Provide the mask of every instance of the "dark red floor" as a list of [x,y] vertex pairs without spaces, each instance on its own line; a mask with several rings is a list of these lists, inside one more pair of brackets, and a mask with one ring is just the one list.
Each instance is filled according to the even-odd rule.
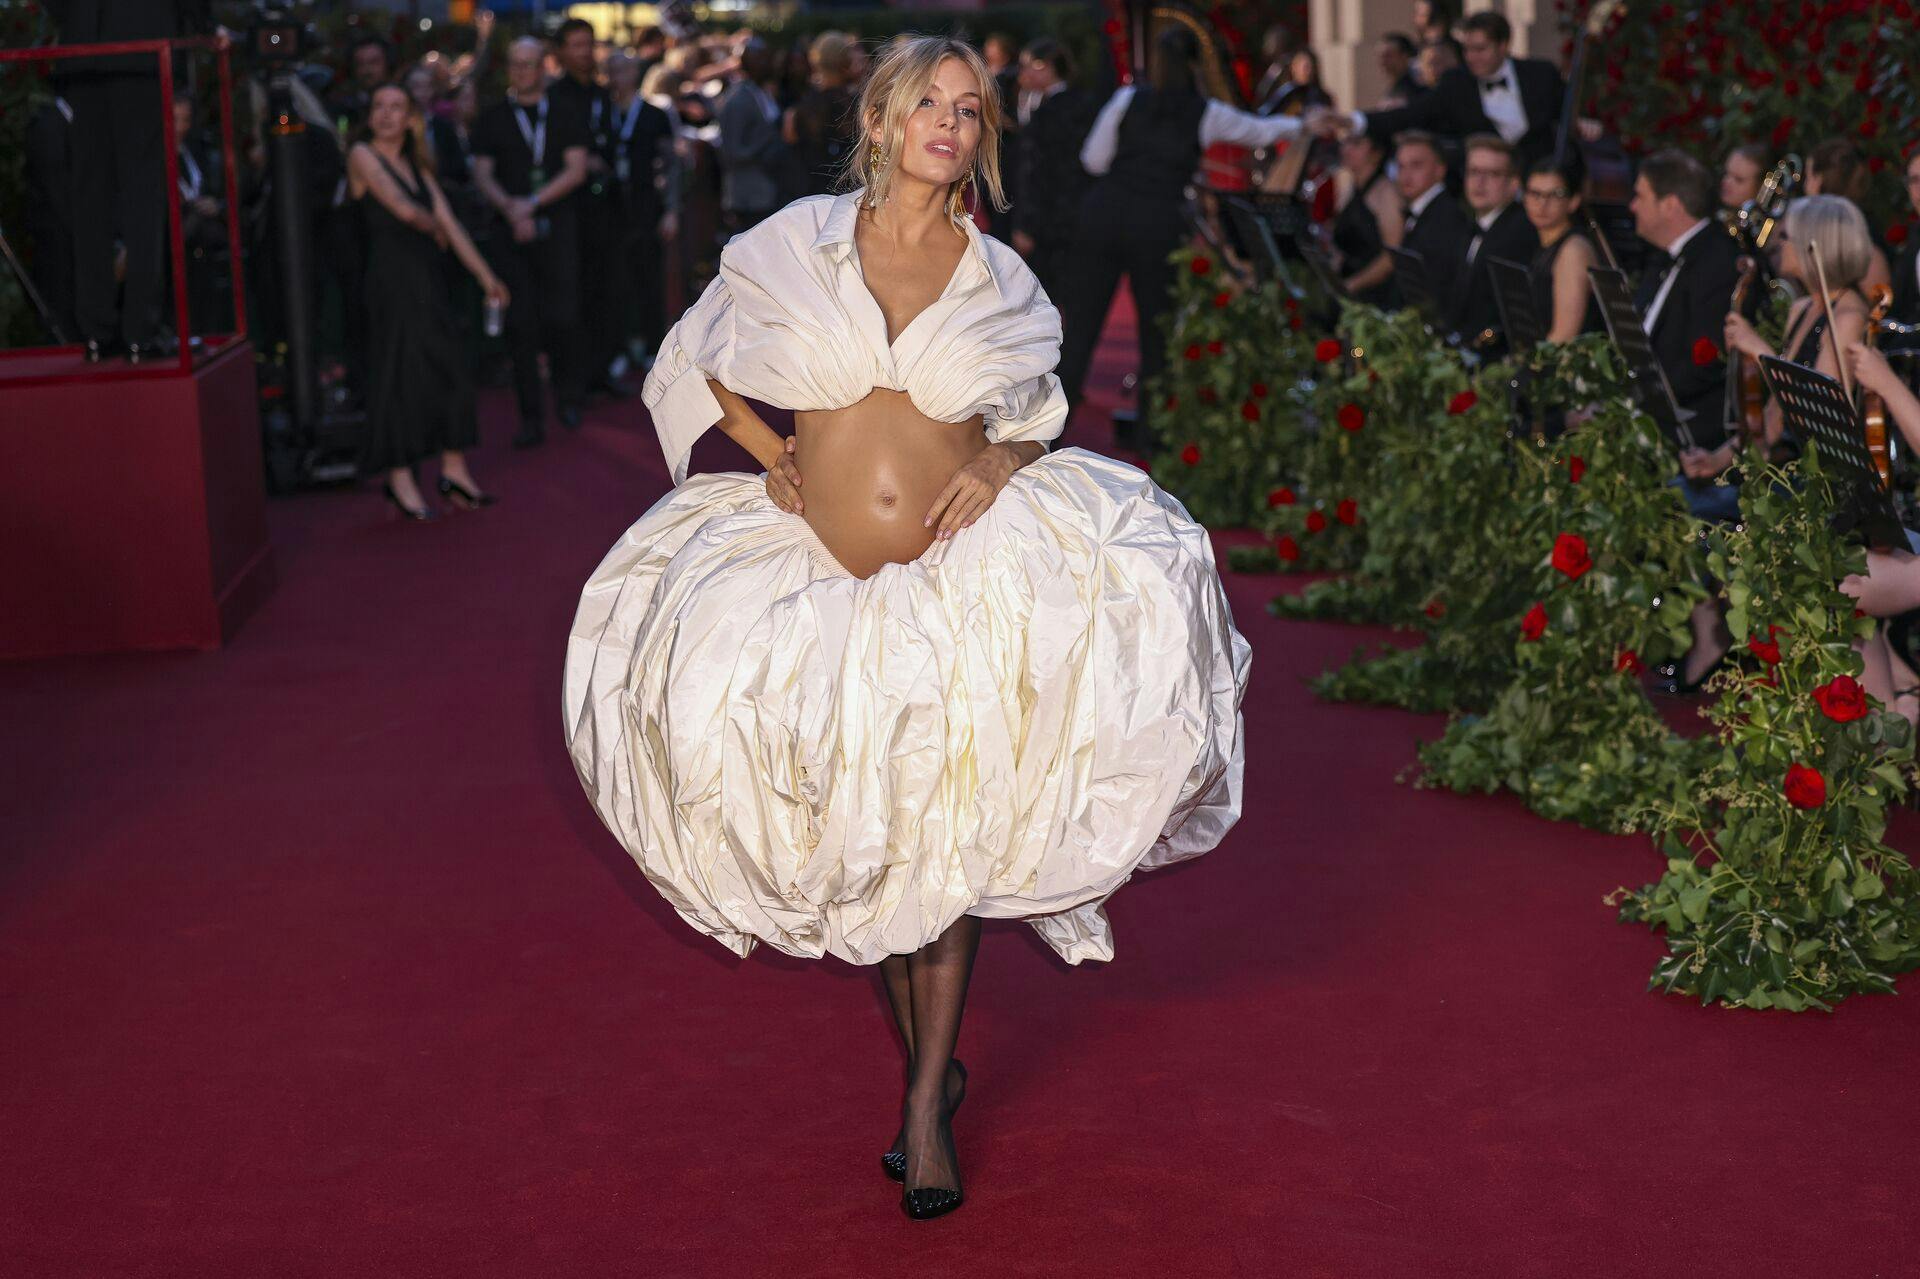
[[[908,1223],[875,1160],[895,1127],[899,1067],[871,971],[761,953],[742,963],[674,918],[591,814],[562,748],[558,679],[577,588],[614,537],[666,487],[657,448],[636,407],[620,407],[530,456],[488,447],[475,465],[504,503],[424,528],[391,519],[372,489],[275,502],[281,589],[223,653],[1,667],[0,1237],[5,1273],[38,1276],[1047,1276],[1887,1276],[1915,1274],[1920,1015],[1909,997],[1853,1000],[1833,1016],[1726,1013],[1641,993],[1659,941],[1614,920],[1601,895],[1657,872],[1649,845],[1539,821],[1506,798],[1455,798],[1393,783],[1434,719],[1315,703],[1301,682],[1365,637],[1351,628],[1276,622],[1263,611],[1276,579],[1229,578],[1236,618],[1253,645],[1246,817],[1224,847],[1190,865],[1136,879],[1114,901],[1117,961],[1066,969],[1020,924],[989,924],[960,1046],[973,1080],[956,1128],[970,1202],[940,1222]],[[729,464],[720,443],[704,445],[695,465]],[[495,401],[486,438],[512,429]],[[1069,442],[1102,444],[1090,417]]]

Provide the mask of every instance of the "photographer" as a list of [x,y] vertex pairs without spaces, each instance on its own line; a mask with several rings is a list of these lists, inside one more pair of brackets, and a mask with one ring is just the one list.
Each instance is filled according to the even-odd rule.
[[507,54],[508,96],[484,111],[475,122],[472,139],[474,184],[507,223],[508,233],[500,238],[495,267],[516,302],[508,309],[506,323],[522,426],[512,443],[524,449],[545,439],[545,414],[538,359],[542,349],[548,356],[560,422],[571,429],[580,425],[587,376],[580,322],[579,216],[572,197],[587,179],[590,132],[587,117],[547,94],[543,82],[544,45],[526,36],[514,42]]

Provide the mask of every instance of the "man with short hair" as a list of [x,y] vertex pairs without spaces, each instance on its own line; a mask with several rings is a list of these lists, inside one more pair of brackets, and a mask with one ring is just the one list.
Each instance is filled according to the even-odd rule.
[[[1465,66],[1444,73],[1431,91],[1401,108],[1353,114],[1352,127],[1386,138],[1410,129],[1422,129],[1456,141],[1477,133],[1496,133],[1513,147],[1517,170],[1552,152],[1564,98],[1565,84],[1555,64],[1542,59],[1513,59],[1509,53],[1512,34],[1510,22],[1498,13],[1483,10],[1462,21],[1460,39]],[[1580,135],[1590,140],[1600,136],[1597,121],[1580,120]]]
[[472,130],[473,183],[506,221],[508,233],[498,238],[495,267],[512,298],[505,318],[522,426],[513,443],[517,448],[537,445],[545,439],[545,407],[538,358],[543,348],[548,357],[560,422],[571,430],[581,423],[586,374],[579,320],[580,269],[578,209],[570,198],[587,181],[589,141],[588,120],[546,91],[544,69],[545,45],[534,37],[521,37],[507,52],[508,97],[482,111]]
[[1496,257],[1527,267],[1539,246],[1538,235],[1518,201],[1519,178],[1511,146],[1496,134],[1474,134],[1466,140],[1464,195],[1474,224],[1463,267],[1466,284],[1454,326],[1470,343],[1491,332],[1492,338],[1479,343],[1481,351],[1494,357],[1508,350],[1489,262]]
[[1065,47],[1048,36],[1032,41],[1021,54],[1020,73],[1024,119],[1014,147],[1016,181],[1024,196],[1012,209],[1013,245],[1026,259],[1050,298],[1064,296],[1066,259],[1078,220],[1079,206],[1092,181],[1078,158],[1099,107],[1089,94],[1068,84],[1073,62]]
[[1396,184],[1407,205],[1406,228],[1401,247],[1421,256],[1427,278],[1440,308],[1440,323],[1450,322],[1474,228],[1445,188],[1446,162],[1434,135],[1411,129],[1396,139]]
[[1724,440],[1723,403],[1726,366],[1719,346],[1736,279],[1737,246],[1711,221],[1717,195],[1714,177],[1697,158],[1669,148],[1646,159],[1635,181],[1630,206],[1638,235],[1655,249],[1634,297],[1652,346],[1682,409],[1694,413],[1687,427],[1703,449],[1712,450]]
[[1376,48],[1378,63],[1389,84],[1382,105],[1406,105],[1423,92],[1423,87],[1414,73],[1413,65],[1417,51],[1411,38],[1400,32],[1391,32],[1381,37]]
[[549,97],[588,121],[587,179],[571,200],[578,210],[580,265],[580,337],[585,346],[583,356],[589,393],[623,400],[631,393],[612,379],[608,372],[619,344],[619,303],[612,293],[615,273],[607,268],[617,238],[617,195],[613,178],[614,153],[611,102],[607,88],[599,82],[596,58],[597,39],[590,23],[571,17],[556,28],[553,53],[562,74],[548,86]]

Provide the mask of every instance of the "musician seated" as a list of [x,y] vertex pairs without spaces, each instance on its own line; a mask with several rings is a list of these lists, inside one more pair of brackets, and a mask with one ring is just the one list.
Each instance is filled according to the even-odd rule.
[[1287,77],[1257,109],[1257,113],[1264,116],[1279,115],[1303,116],[1309,108],[1331,106],[1332,98],[1322,84],[1318,58],[1312,49],[1303,47],[1294,51],[1289,60]]
[[[1804,186],[1805,195],[1833,195],[1842,197],[1862,209],[1871,187],[1871,170],[1857,146],[1847,137],[1834,137],[1821,142],[1808,154]],[[1862,282],[1866,289],[1891,283],[1892,274],[1887,254],[1878,242],[1870,238],[1873,258]]]
[[1495,257],[1523,265],[1529,262],[1540,245],[1534,229],[1518,201],[1519,177],[1512,147],[1496,134],[1478,134],[1467,138],[1464,191],[1473,226],[1463,265],[1465,284],[1453,327],[1485,354],[1494,358],[1507,351],[1490,262]]
[[[1907,549],[1867,550],[1867,573],[1845,577],[1840,586],[1868,616],[1885,619],[1920,610],[1920,555],[1920,536],[1909,530]],[[1920,401],[1884,356],[1861,340],[1844,346],[1850,372],[1859,389],[1882,397],[1888,417],[1910,449],[1920,449]],[[1888,639],[1887,627],[1881,626],[1870,640],[1856,644],[1866,663],[1862,681],[1868,692],[1888,708],[1896,710],[1911,722],[1920,722],[1920,677]]]
[[1383,308],[1398,304],[1392,280],[1393,262],[1386,249],[1402,245],[1407,203],[1386,173],[1386,152],[1378,140],[1367,134],[1355,134],[1342,141],[1336,188],[1342,200],[1331,227],[1331,240],[1346,290],[1359,301]]
[[[1861,287],[1870,264],[1872,245],[1864,217],[1853,203],[1834,195],[1817,195],[1794,201],[1775,237],[1780,244],[1782,274],[1806,292],[1790,309],[1784,343],[1787,359],[1837,379],[1841,378],[1839,353],[1864,333],[1870,308]],[[1742,315],[1730,312],[1723,327],[1726,346],[1750,359],[1778,354]],[[1770,456],[1794,455],[1802,443],[1786,435],[1778,403],[1769,403],[1765,417],[1765,443]],[[1713,475],[1732,464],[1734,442],[1710,452],[1697,452],[1691,462],[1683,458],[1683,467],[1690,476]],[[1826,291],[1823,303],[1821,285],[1823,274]],[[1813,266],[1816,251],[1821,270]]]
[[1719,197],[1722,210],[1731,214],[1758,197],[1762,180],[1769,166],[1769,154],[1765,148],[1756,144],[1747,144],[1736,147],[1729,151],[1723,163],[1719,186]]
[[1523,192],[1524,210],[1540,241],[1529,265],[1534,307],[1550,342],[1565,343],[1585,333],[1604,331],[1604,323],[1587,271],[1601,262],[1597,250],[1587,235],[1576,229],[1575,219],[1581,207],[1585,165],[1572,150],[1558,166],[1547,156],[1530,165]]
[[1435,136],[1411,129],[1397,139],[1395,155],[1395,181],[1407,207],[1403,246],[1422,257],[1428,284],[1443,310],[1450,310],[1458,293],[1467,252],[1473,233],[1473,225],[1445,187],[1446,165]]

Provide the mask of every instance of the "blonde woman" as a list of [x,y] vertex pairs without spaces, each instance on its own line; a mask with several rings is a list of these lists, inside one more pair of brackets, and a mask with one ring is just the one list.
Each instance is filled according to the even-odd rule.
[[[683,919],[744,957],[762,941],[787,954],[878,966],[906,1055],[906,1090],[896,1142],[881,1159],[910,1217],[936,1217],[963,1202],[950,1121],[966,1081],[953,1055],[982,918],[1026,919],[1067,964],[1113,957],[1103,900],[1134,874],[1211,850],[1240,816],[1243,765],[1241,706],[1251,655],[1232,620],[1205,531],[1138,469],[1076,448],[1049,451],[1067,416],[1057,376],[1060,316],[1015,251],[978,233],[964,207],[966,193],[1004,205],[998,164],[999,96],[980,55],[960,41],[922,35],[889,46],[877,57],[856,108],[862,136],[842,193],[801,198],[727,242],[716,279],[672,330],[642,390],[676,483],[618,542],[588,580],[570,638],[562,699],[572,759],[599,813]],[[686,476],[692,442],[713,425],[747,449],[766,470]],[[795,437],[783,441],[745,398],[795,409]]]

